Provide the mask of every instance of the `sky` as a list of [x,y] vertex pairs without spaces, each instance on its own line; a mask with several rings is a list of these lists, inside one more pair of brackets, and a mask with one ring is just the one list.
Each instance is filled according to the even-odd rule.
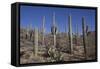
[[55,13],[55,18],[56,24],[58,28],[58,31],[61,32],[65,32],[66,27],[67,29],[67,33],[68,31],[68,16],[71,15],[72,19],[72,32],[75,33],[76,31],[76,24],[78,27],[78,32],[81,33],[82,33],[82,19],[83,15],[85,17],[85,21],[86,25],[90,26],[89,27],[89,30],[94,31],[95,29],[95,12],[97,12],[93,9],[83,9],[69,8],[65,8],[49,7],[33,6],[28,6],[22,5],[20,8],[20,26],[24,28],[25,28],[31,24],[32,26],[32,28],[38,27],[36,28],[41,29],[42,27],[43,16],[45,16],[45,26],[44,24],[45,28],[45,32],[47,33],[51,33],[51,28],[53,21],[53,13]]

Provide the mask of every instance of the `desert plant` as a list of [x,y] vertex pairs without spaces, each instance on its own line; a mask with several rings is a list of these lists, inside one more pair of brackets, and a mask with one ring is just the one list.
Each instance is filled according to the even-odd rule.
[[60,51],[55,48],[51,47],[50,47],[48,51],[48,53],[51,59],[51,61],[62,61],[63,60],[63,56]]
[[83,41],[84,51],[85,59],[87,58],[87,54],[86,45],[86,40],[87,42],[86,38],[87,40],[86,35],[87,37],[86,32],[87,32],[85,23],[85,19],[86,18],[82,17],[82,24],[83,36]]
[[69,29],[69,38],[70,50],[71,55],[73,52],[73,42],[72,31],[72,27],[71,16],[68,17]]

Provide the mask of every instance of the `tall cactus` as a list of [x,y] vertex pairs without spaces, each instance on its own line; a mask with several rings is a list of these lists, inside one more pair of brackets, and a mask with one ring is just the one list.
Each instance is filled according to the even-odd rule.
[[85,60],[87,57],[86,52],[87,54],[86,49],[86,30],[85,19],[86,18],[82,17],[82,24],[83,36],[83,40],[84,52]]
[[[54,35],[54,46],[56,46],[56,32]],[[55,27],[55,12],[53,16],[53,22],[54,20],[53,25]],[[55,28],[53,29],[55,30]],[[54,31],[54,32],[55,32],[56,31]]]
[[51,28],[51,32],[53,36],[54,46],[55,49],[56,47],[56,38],[57,28],[55,24],[55,13],[53,13],[53,24]]
[[36,57],[38,53],[38,29],[36,27],[34,31],[35,31],[35,39],[34,40],[35,42],[34,51]]
[[73,54],[73,44],[72,31],[72,27],[71,16],[68,16],[69,29],[69,39],[70,49],[70,53]]
[[43,16],[42,28],[42,46],[46,45],[44,43],[44,36],[45,30],[44,26],[45,22],[45,16]]
[[29,38],[31,41],[32,37],[32,24],[30,22],[29,29]]
[[28,26],[27,24],[26,35],[26,39],[31,40],[31,32],[29,31],[32,31],[32,26],[31,22]]
[[78,29],[78,24],[76,24],[76,46],[78,46],[78,36],[79,38]]
[[26,28],[26,39],[28,39],[29,31],[28,25]]

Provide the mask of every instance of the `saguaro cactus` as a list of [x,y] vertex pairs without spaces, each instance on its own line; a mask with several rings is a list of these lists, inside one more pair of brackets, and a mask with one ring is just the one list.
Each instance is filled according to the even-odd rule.
[[57,28],[55,24],[55,12],[53,15],[53,24],[51,28],[51,32],[53,35],[54,47],[55,49],[56,45],[56,38]]
[[28,26],[27,24],[26,33],[26,39],[31,40],[31,32],[29,31],[32,31],[32,26],[31,22]]
[[82,24],[83,36],[83,41],[84,51],[85,59],[87,57],[86,54],[86,31],[85,20],[83,16],[82,19]]
[[78,46],[78,36],[79,38],[78,29],[78,24],[76,24],[76,46]]
[[28,39],[29,31],[28,25],[26,28],[26,37],[24,38]]
[[73,52],[73,44],[72,31],[72,27],[71,16],[68,17],[69,29],[69,38],[70,50],[71,55]]
[[32,37],[32,24],[30,22],[29,29],[29,38],[31,41]]
[[45,22],[45,16],[43,16],[42,28],[42,46],[46,45],[44,43],[44,36],[45,30],[44,26]]
[[34,40],[35,42],[34,51],[36,57],[38,53],[38,29],[36,27],[34,31],[35,33],[35,39]]
[[54,31],[55,29],[54,33],[55,31],[54,36],[54,46],[56,46],[56,31],[55,27],[56,29],[55,24],[55,14],[53,15],[53,19],[54,23],[53,21]]

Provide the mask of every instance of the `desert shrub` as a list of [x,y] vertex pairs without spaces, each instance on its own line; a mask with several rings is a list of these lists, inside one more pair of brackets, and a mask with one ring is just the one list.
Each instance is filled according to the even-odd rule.
[[53,47],[50,47],[48,51],[48,55],[49,54],[51,60],[49,60],[53,62],[54,61],[62,61],[63,60],[63,56],[60,51]]

